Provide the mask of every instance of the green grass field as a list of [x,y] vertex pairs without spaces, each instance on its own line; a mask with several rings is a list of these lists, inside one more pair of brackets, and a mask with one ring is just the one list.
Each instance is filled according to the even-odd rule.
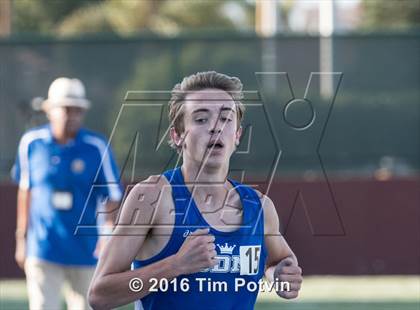
[[[323,276],[321,277],[305,277],[300,296],[297,300],[289,301],[283,300],[279,298],[273,293],[264,293],[260,294],[255,309],[260,310],[272,310],[276,309],[293,310],[376,310],[420,310],[420,276],[386,276],[364,277],[349,277]],[[28,308],[25,284],[23,280],[4,280],[0,282],[0,310],[19,310]],[[132,304],[121,308],[125,310],[133,309]]]

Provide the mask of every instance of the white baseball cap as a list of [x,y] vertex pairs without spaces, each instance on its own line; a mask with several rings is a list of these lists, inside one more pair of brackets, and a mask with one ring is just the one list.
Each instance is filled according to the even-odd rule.
[[43,101],[42,106],[43,109],[46,110],[52,107],[72,106],[87,109],[90,107],[90,101],[86,99],[85,88],[82,82],[78,79],[72,79],[64,77],[59,77],[53,81],[49,88],[48,95],[47,99]]

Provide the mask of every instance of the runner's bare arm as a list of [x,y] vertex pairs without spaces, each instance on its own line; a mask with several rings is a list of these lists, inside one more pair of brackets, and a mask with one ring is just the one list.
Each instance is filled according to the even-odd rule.
[[130,290],[128,285],[130,280],[135,277],[146,279],[152,277],[172,277],[176,275],[174,267],[170,259],[156,263],[158,266],[149,266],[140,270],[130,271],[131,263],[135,258],[143,244],[145,239],[151,228],[150,224],[157,205],[152,205],[152,202],[157,200],[161,189],[158,183],[153,185],[150,178],[144,182],[137,184],[130,192],[122,207],[121,213],[113,234],[103,250],[94,276],[91,283],[90,289],[88,294],[89,302],[93,308],[105,309],[128,303],[136,299],[143,297],[145,291],[135,294]]
[[266,264],[266,270],[265,274],[268,280],[272,281],[274,268],[280,261],[288,257],[293,259],[297,263],[297,259],[293,252],[280,232],[279,220],[277,212],[273,203],[271,199],[267,195],[262,195],[262,197],[260,198],[264,213],[264,239],[268,254]]
[[287,299],[296,298],[302,281],[301,271],[296,257],[284,238],[280,233],[279,218],[272,200],[267,196],[263,195],[261,198],[261,203],[263,207],[264,215],[264,238],[267,251],[267,257],[265,275],[269,281],[273,281],[277,279],[280,281],[289,281],[291,288],[290,292],[277,292],[279,296]]
[[[99,260],[98,265],[89,290],[88,297],[90,305],[95,309],[109,309],[135,301],[149,294],[149,289],[152,283],[148,280],[152,278],[160,279],[165,278],[170,280],[182,274],[189,274],[215,265],[214,237],[208,235],[208,230],[201,230],[186,239],[183,245],[177,253],[153,264],[134,270],[130,270],[131,263],[135,259],[154,223],[154,214],[158,206],[165,203],[167,193],[160,182],[152,184],[150,177],[146,182],[136,185],[129,194],[122,208],[122,212],[112,236],[108,242]],[[130,280],[134,278],[140,278],[144,285],[140,292],[133,292],[129,287]],[[159,199],[160,203],[156,203]]]

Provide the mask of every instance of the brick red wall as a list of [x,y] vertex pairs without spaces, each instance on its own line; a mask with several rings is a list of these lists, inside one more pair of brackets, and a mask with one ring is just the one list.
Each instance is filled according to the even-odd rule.
[[[282,181],[278,180],[273,183],[269,194],[276,206],[281,220],[282,231],[298,257],[305,274],[342,274],[351,275],[374,274],[420,274],[420,181],[413,179],[381,181],[366,180],[332,181],[331,188],[337,212],[333,212],[324,206],[330,206],[331,199],[325,191],[325,183],[316,182]],[[14,262],[14,233],[16,218],[16,186],[9,184],[0,184],[1,212],[0,222],[1,232],[1,253],[0,278],[22,277],[23,275]]]
[[[285,234],[286,238],[298,257],[306,274],[341,274],[350,275],[373,274],[420,274],[420,181],[413,180],[369,181],[356,180],[352,181],[336,181],[331,183],[331,187],[344,228],[344,234],[340,236],[314,236],[311,231],[305,211],[300,200],[296,206]],[[271,196],[276,205],[283,226],[293,204],[292,199],[297,187],[301,189],[307,209],[317,209],[324,201],[317,199],[315,205],[311,205],[311,197],[316,197],[316,192],[319,187],[318,183],[304,183],[280,182],[275,184]],[[335,219],[336,214],[328,214]]]

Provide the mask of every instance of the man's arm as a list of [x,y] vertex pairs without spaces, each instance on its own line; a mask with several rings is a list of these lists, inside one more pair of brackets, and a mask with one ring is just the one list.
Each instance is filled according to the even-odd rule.
[[[177,253],[153,264],[134,270],[130,270],[130,266],[144,243],[147,235],[159,219],[154,218],[158,206],[169,211],[167,199],[172,199],[170,194],[162,192],[163,197],[159,197],[162,188],[161,184],[149,185],[153,181],[149,178],[147,182],[136,185],[131,191],[123,205],[121,215],[111,238],[107,243],[101,256],[89,290],[88,297],[90,305],[95,309],[109,309],[135,301],[149,294],[151,283],[148,281],[152,278],[159,280],[163,278],[170,280],[182,274],[189,274],[216,265],[215,254],[214,237],[209,235],[207,230],[200,230],[186,238],[185,242]],[[130,279],[139,278],[143,283],[143,290],[134,293],[129,287]]]
[[17,220],[16,231],[15,235],[16,239],[15,260],[21,269],[24,269],[24,265],[26,257],[26,239],[28,223],[30,203],[30,190],[19,187],[17,195]]
[[276,279],[279,281],[286,281],[290,283],[290,291],[278,291],[277,294],[281,297],[288,299],[296,298],[301,287],[302,277],[301,275],[302,271],[298,264],[297,258],[289,246],[284,238],[280,233],[279,221],[277,212],[273,203],[269,197],[262,195],[261,199],[261,203],[263,207],[264,215],[264,239],[268,254],[266,264],[265,276],[269,281],[273,281]]

